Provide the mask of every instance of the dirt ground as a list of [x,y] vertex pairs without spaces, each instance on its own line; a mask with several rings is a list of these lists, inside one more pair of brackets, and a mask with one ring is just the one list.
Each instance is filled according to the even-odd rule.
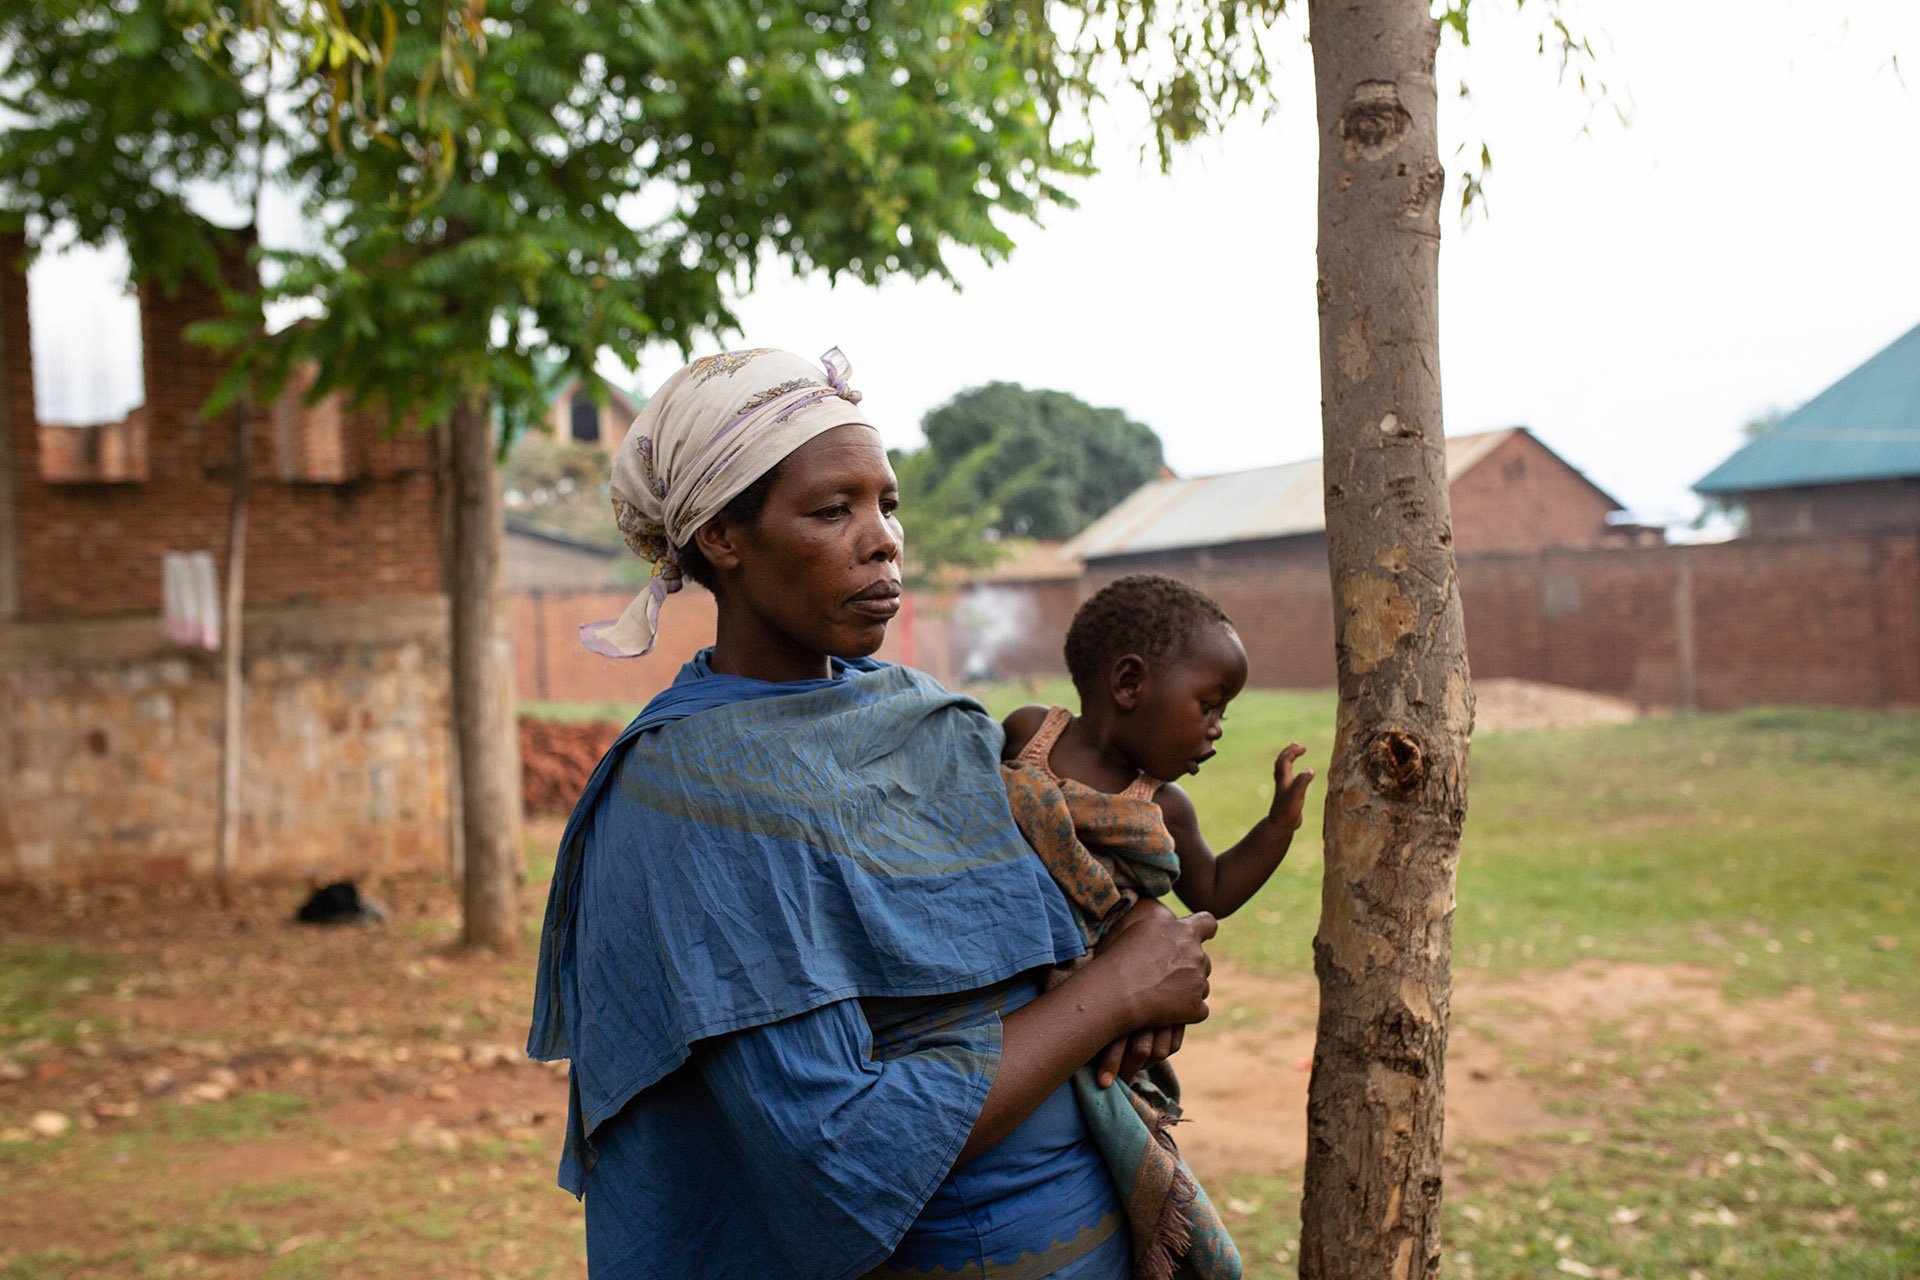
[[[463,952],[453,945],[454,902],[443,886],[402,883],[383,890],[393,916],[384,925],[311,928],[290,922],[301,894],[286,887],[248,889],[227,913],[193,890],[0,895],[0,945],[61,943],[111,957],[99,976],[71,979],[63,995],[83,1019],[58,1040],[0,1042],[0,1144],[74,1144],[82,1132],[136,1124],[139,1117],[237,1107],[250,1095],[307,1098],[320,1121],[288,1135],[234,1141],[165,1173],[210,1198],[273,1179],[306,1178],[337,1185],[378,1174],[380,1162],[398,1148],[489,1151],[488,1160],[538,1161],[543,1179],[559,1146],[566,1101],[564,1074],[523,1056],[532,962]],[[1557,974],[1503,982],[1463,973],[1457,988],[1448,1076],[1448,1142],[1497,1142],[1568,1125],[1516,1068],[1511,1046],[1545,1043],[1601,1015],[1620,1026],[1627,1046],[1676,1022],[1717,1024],[1743,1052],[1759,1056],[1833,1032],[1815,1008],[1788,1000],[1727,1006],[1704,972],[1591,962]],[[1309,978],[1274,980],[1223,964],[1216,972],[1214,1020],[1193,1032],[1177,1062],[1191,1115],[1179,1138],[1202,1179],[1297,1167],[1303,1158],[1305,1105],[1315,997]],[[0,1238],[16,1249],[44,1248],[115,1229],[112,1216],[74,1217],[61,1197],[57,1160],[50,1174],[0,1189]],[[532,1196],[515,1211],[553,1217],[566,1209],[557,1192],[552,1204]],[[528,889],[529,914],[538,912],[540,892]]]
[[1475,731],[1540,730],[1575,728],[1593,724],[1626,722],[1638,718],[1642,711],[1632,701],[1598,693],[1510,678],[1482,678],[1473,680],[1476,702]]

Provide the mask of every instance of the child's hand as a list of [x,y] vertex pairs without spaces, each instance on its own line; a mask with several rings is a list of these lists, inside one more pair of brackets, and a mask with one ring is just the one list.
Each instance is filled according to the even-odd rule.
[[1305,754],[1305,748],[1295,741],[1284,748],[1277,758],[1275,766],[1275,793],[1268,818],[1290,832],[1298,829],[1302,823],[1306,794],[1314,777],[1314,771],[1308,768],[1295,773],[1293,763]]

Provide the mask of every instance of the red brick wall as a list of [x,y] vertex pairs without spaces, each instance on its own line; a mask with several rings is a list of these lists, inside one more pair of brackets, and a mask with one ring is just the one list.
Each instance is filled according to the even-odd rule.
[[[232,418],[206,423],[197,412],[221,373],[219,357],[181,337],[185,325],[220,310],[209,289],[184,286],[170,297],[152,289],[142,292],[147,438],[147,479],[131,484],[63,484],[44,479],[33,396],[21,239],[0,237],[0,323],[8,331],[0,383],[12,434],[18,610],[23,619],[159,611],[162,585],[161,556],[167,550],[210,550],[224,575],[231,485]],[[347,456],[360,460],[355,477],[341,484],[287,484],[280,479],[285,437],[264,409],[254,421],[246,595],[253,606],[436,593],[441,589],[437,486],[432,437],[421,431],[384,439],[375,420],[355,414],[342,429]]]
[[1526,433],[1517,431],[1449,485],[1456,547],[1460,553],[1533,550],[1544,547],[1578,547],[1598,545],[1619,537],[1609,531],[1605,517],[1616,505],[1566,462]]
[[[1683,581],[1690,578],[1694,701],[1706,710],[1769,702],[1877,706],[1920,705],[1920,535],[1886,534],[1738,541],[1710,546],[1576,549],[1533,553],[1462,554],[1458,562],[1472,671],[1479,676],[1510,676],[1622,695],[1652,706],[1681,706],[1687,694],[1682,645]],[[1213,595],[1236,621],[1249,650],[1252,684],[1273,687],[1327,687],[1334,682],[1331,605],[1322,537],[1101,562],[1088,589],[1122,572],[1150,569],[1179,576]]]
[[[1176,577],[1211,595],[1233,621],[1248,650],[1251,686],[1326,688],[1336,683],[1332,652],[1333,619],[1324,533],[1295,537],[1105,559],[1089,566],[1085,589],[1088,595],[1119,576],[1139,572],[1160,572]],[[1054,670],[1065,670],[1057,658]]]
[[147,415],[144,407],[136,408],[122,421],[88,426],[38,425],[39,470],[43,478],[58,483],[131,483],[147,479]]
[[[629,716],[670,683],[684,662],[713,642],[716,616],[713,596],[695,585],[670,596],[660,615],[660,636],[652,653],[643,657],[615,660],[584,650],[577,632],[582,623],[618,617],[632,600],[637,587],[613,591],[518,591],[509,596],[516,694],[524,702],[614,702],[630,708]],[[949,602],[936,593],[908,592],[902,614],[893,621],[878,659],[911,664],[946,682],[952,682],[947,631]]]
[[1920,529],[1920,478],[1909,477],[1757,491],[1737,496],[1746,513],[1749,533],[1753,537],[1802,536],[1818,533],[1844,533],[1900,529]]

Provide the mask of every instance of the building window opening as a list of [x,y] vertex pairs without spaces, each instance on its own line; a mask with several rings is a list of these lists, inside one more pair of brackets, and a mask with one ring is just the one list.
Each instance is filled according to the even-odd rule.
[[589,395],[583,391],[572,396],[570,408],[571,439],[577,443],[598,443],[600,439],[600,408]]
[[69,245],[43,251],[28,271],[29,330],[41,478],[60,483],[122,483],[146,479],[147,432],[140,304],[129,282],[129,263],[123,245],[95,249]]

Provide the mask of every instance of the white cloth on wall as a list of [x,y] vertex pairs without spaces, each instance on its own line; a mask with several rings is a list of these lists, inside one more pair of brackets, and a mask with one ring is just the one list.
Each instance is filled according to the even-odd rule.
[[217,650],[220,646],[222,616],[215,564],[211,552],[165,552],[163,558],[163,616],[161,626],[162,634],[176,643]]

